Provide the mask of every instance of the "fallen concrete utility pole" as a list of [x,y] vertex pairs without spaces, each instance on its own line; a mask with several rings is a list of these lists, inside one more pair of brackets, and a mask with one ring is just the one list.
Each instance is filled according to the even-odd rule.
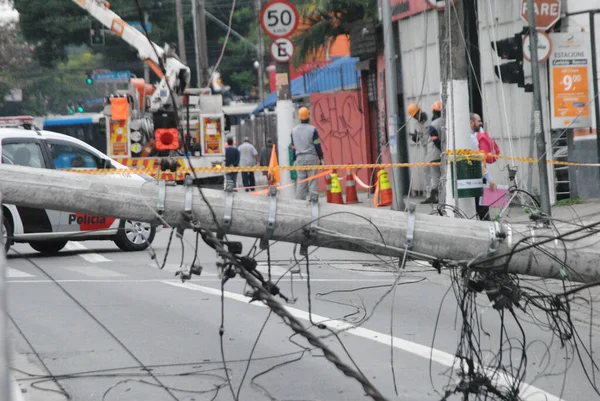
[[[551,239],[557,235],[555,230],[503,225],[496,222],[485,222],[358,207],[280,199],[276,196],[260,196],[205,189],[204,196],[211,206],[220,225],[226,228],[228,234],[348,250],[400,256],[407,245],[412,252],[449,260],[462,260],[467,261],[506,254],[516,243],[520,247],[530,246],[529,250],[513,253],[506,271],[534,276],[559,278],[563,273],[572,281],[588,282],[600,280],[600,249],[592,244],[600,242],[600,234],[571,225],[555,228],[563,234],[577,228],[579,232],[566,237],[564,242]],[[195,187],[165,186],[154,182],[79,174],[6,165],[0,165],[0,192],[5,203],[33,207],[106,216],[158,223],[157,211],[163,209],[162,216],[173,227],[181,224],[183,211],[187,208],[193,211],[196,219],[209,230],[216,231],[217,226],[210,211]],[[565,270],[561,262],[568,252],[568,264],[573,270]],[[501,265],[505,258],[497,260],[495,266]],[[529,242],[519,242],[533,234]],[[530,247],[533,241],[538,247]],[[313,233],[309,240],[308,230]],[[600,229],[600,223],[593,229]]]

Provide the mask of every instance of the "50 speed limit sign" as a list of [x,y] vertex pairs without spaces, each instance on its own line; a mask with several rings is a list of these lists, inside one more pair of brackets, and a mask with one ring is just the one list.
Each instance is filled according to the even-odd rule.
[[260,16],[260,23],[263,30],[266,34],[273,38],[280,38],[287,37],[295,31],[299,22],[299,15],[295,6],[287,0],[273,0],[263,7]]

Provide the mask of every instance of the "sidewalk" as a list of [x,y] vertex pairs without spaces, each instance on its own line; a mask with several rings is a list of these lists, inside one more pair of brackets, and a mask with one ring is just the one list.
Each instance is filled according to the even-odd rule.
[[[579,218],[590,221],[600,220],[600,199],[584,200],[584,203],[567,206],[552,206],[552,216],[558,219],[571,221]],[[426,198],[422,197],[405,198],[405,204],[409,203],[416,203],[416,214],[430,214],[436,210],[437,205],[425,204],[420,203]],[[515,221],[525,221],[529,219],[523,207],[512,207],[507,209],[502,217]],[[354,206],[374,208],[373,194],[369,194],[365,192],[358,192],[358,198],[360,203],[347,205],[350,207]],[[497,215],[502,211],[502,207],[490,207],[490,212],[493,217]],[[379,208],[385,210],[391,210],[390,206]]]

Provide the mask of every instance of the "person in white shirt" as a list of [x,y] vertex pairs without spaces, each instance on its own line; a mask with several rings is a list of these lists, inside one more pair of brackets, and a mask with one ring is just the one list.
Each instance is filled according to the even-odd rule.
[[[248,167],[257,165],[259,162],[258,156],[258,152],[254,146],[250,142],[249,138],[245,137],[243,142],[238,148],[240,154],[240,158],[239,167]],[[241,172],[242,176],[243,186],[246,187],[246,192],[250,191],[254,191],[256,186],[254,172],[250,171],[251,172]]]

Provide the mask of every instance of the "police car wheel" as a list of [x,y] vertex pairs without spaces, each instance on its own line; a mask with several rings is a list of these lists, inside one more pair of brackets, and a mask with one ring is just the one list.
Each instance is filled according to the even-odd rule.
[[30,242],[29,245],[35,250],[39,252],[49,254],[53,254],[57,253],[64,248],[68,241],[66,240],[56,240],[52,241],[42,241]]
[[152,227],[149,223],[126,220],[122,220],[119,225],[119,229],[115,240],[114,241],[119,248],[124,251],[138,251],[145,250],[153,240],[156,232],[155,227]]
[[12,236],[12,227],[10,221],[4,216],[3,215],[2,233],[3,241],[5,248],[5,252],[8,252],[10,248],[11,244],[8,238]]

